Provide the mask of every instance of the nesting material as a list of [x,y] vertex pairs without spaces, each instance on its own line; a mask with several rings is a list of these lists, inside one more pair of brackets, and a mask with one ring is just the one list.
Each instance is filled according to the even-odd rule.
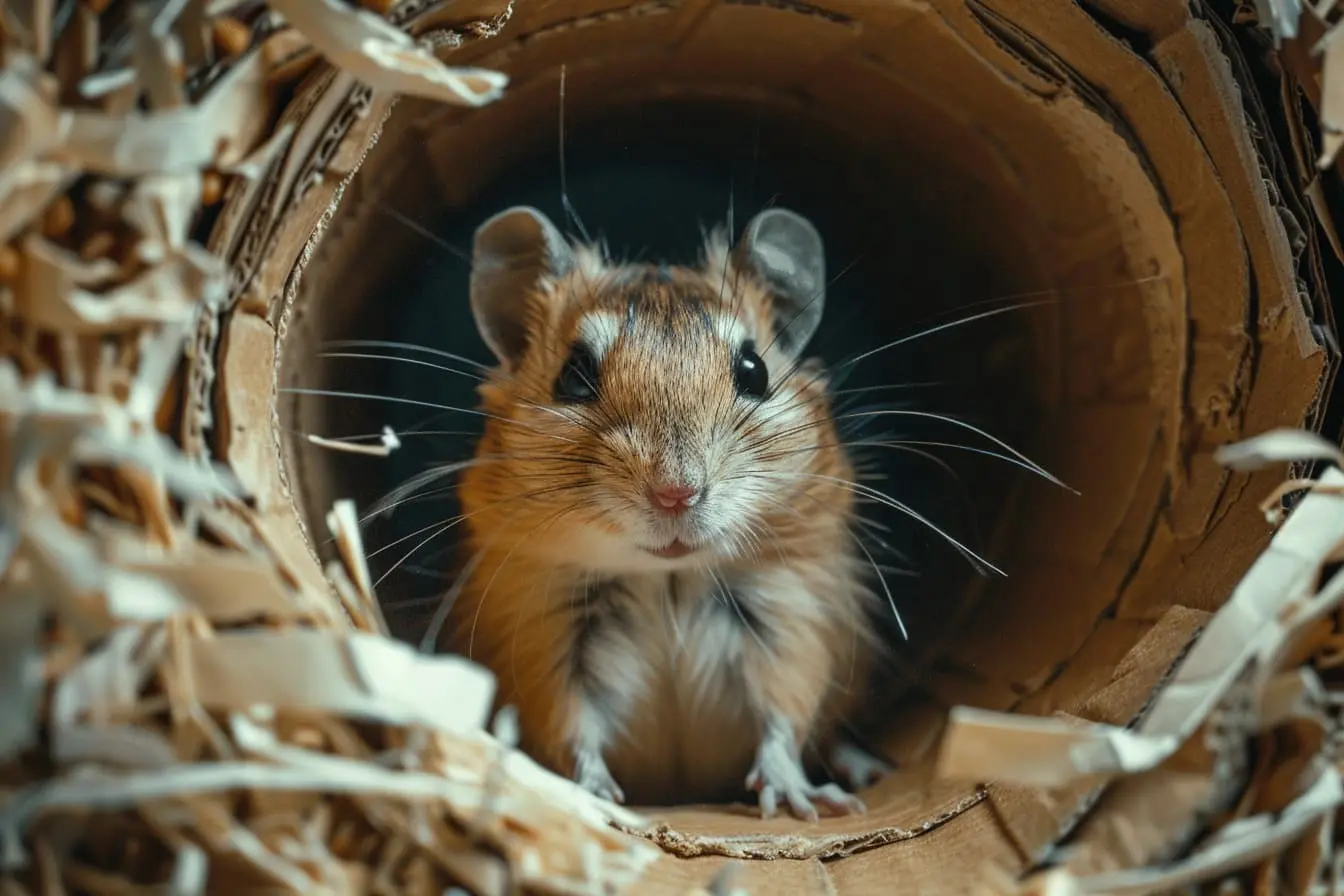
[[[1285,105],[1268,109],[1225,22],[1173,4],[1027,2],[609,3],[381,2],[188,0],[159,7],[97,1],[6,5],[0,12],[0,466],[7,474],[0,510],[0,868],[6,892],[654,893],[891,892],[895,880],[937,893],[1143,893],[1240,874],[1262,892],[1325,893],[1341,879],[1333,819],[1342,800],[1344,475],[1308,469],[1338,451],[1298,427],[1320,429],[1338,357],[1325,282],[1341,248],[1315,167],[1330,168],[1344,139],[1344,84],[1333,4],[1255,3],[1283,50]],[[879,119],[927,142],[900,142],[902,161],[966,176],[998,230],[1040,237],[1020,265],[1074,298],[1041,340],[1058,346],[1053,468],[1093,498],[1081,505],[1020,502],[997,543],[1034,563],[1013,587],[974,607],[895,741],[909,767],[869,797],[873,818],[807,826],[708,809],[630,811],[595,799],[511,749],[510,716],[489,718],[494,682],[461,658],[427,656],[388,638],[353,505],[322,463],[295,463],[275,386],[301,380],[284,361],[350,309],[311,296],[356,296],[396,261],[369,236],[366,198],[433,185],[451,204],[485,184],[551,98],[560,63],[603,103],[749,93],[820,105],[870,138]],[[1287,461],[1300,498],[1270,543],[1259,503],[1282,477],[1250,470]],[[1297,117],[1299,88],[1321,116],[1320,145]],[[1071,613],[1055,628],[1039,594],[1062,594]],[[1011,529],[1060,534],[1062,548],[1010,537]],[[305,433],[325,431],[303,407],[283,411]],[[385,457],[398,446],[391,434],[362,453]],[[324,456],[347,443],[311,437]],[[1079,287],[1122,282],[1102,298]]]

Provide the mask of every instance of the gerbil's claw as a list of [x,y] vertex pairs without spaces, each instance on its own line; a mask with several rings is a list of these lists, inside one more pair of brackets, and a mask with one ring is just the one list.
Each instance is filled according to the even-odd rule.
[[850,741],[841,740],[833,748],[829,757],[829,762],[834,772],[853,790],[865,789],[892,772],[892,766]]
[[600,754],[583,753],[577,754],[575,781],[584,789],[600,798],[623,805],[625,799],[623,791],[615,781]]
[[835,784],[815,785],[809,781],[799,761],[780,743],[768,739],[761,744],[756,763],[747,777],[745,786],[758,793],[762,817],[773,817],[777,812],[781,798],[795,817],[809,821],[819,821],[818,806],[834,815],[863,814],[867,809],[862,801]]

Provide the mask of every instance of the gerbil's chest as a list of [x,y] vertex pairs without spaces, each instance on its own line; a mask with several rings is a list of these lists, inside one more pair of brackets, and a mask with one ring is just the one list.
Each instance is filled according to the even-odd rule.
[[760,610],[747,582],[700,573],[629,575],[604,584],[603,606],[588,606],[588,623],[594,630],[577,640],[576,647],[599,660],[615,642],[624,645],[641,669],[628,677],[617,671],[629,686],[663,698],[654,702],[671,710],[675,705],[711,713],[718,704],[730,711],[740,710],[741,665],[749,643],[756,638],[764,643],[766,620],[760,618]]
[[[588,588],[573,641],[574,683],[600,716],[606,731],[604,754],[617,779],[636,788],[641,800],[658,802],[696,793],[698,799],[717,799],[740,788],[762,734],[762,698],[791,676],[818,676],[831,680],[829,639],[817,636],[832,622],[800,577],[780,570],[771,574],[734,577],[724,573],[627,576]],[[637,789],[655,783],[670,791]],[[815,649],[797,649],[805,641]]]
[[639,716],[655,715],[660,723],[693,718],[704,724],[719,718],[740,718],[746,712],[750,680],[746,666],[759,672],[773,662],[773,649],[802,616],[813,615],[790,601],[816,603],[811,594],[798,593],[790,599],[791,588],[781,582],[752,575],[734,576],[724,573],[679,572],[674,574],[639,574],[620,577],[590,588],[576,618],[575,667],[586,681],[607,692],[619,692],[626,727],[639,727]]

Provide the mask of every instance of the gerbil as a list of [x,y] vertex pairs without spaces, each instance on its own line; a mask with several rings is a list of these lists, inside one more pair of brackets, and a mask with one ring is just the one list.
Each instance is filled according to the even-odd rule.
[[862,801],[836,784],[818,785],[806,768],[804,750],[816,750],[851,787],[861,787],[886,768],[836,733],[860,702],[878,644],[866,622],[875,597],[851,537],[853,471],[830,416],[824,368],[801,355],[821,320],[826,284],[823,243],[814,225],[792,212],[774,207],[754,217],[733,248],[722,231],[709,236],[699,267],[611,263],[601,248],[570,244],[541,212],[520,206],[481,224],[474,242],[470,303],[481,334],[500,362],[479,389],[487,428],[459,489],[470,548],[467,578],[447,624],[444,646],[484,663],[499,677],[499,699],[519,711],[524,749],[604,798],[648,804],[721,800],[755,790],[765,816],[782,804],[799,817],[864,811]]

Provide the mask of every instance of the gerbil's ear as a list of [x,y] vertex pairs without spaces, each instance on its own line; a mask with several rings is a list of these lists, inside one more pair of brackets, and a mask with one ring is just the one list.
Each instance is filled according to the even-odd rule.
[[528,298],[544,280],[564,277],[575,265],[573,249],[552,222],[536,208],[517,206],[496,214],[478,227],[474,239],[470,288],[471,307],[481,336],[498,358],[507,365],[515,363],[527,346],[528,337],[526,312]]
[[759,277],[771,292],[774,303],[774,321],[778,334],[777,342],[786,352],[797,355],[805,348],[820,324],[825,300],[826,277],[823,241],[815,226],[797,213],[781,208],[771,208],[759,213],[748,222],[734,251],[734,260],[738,267]]

